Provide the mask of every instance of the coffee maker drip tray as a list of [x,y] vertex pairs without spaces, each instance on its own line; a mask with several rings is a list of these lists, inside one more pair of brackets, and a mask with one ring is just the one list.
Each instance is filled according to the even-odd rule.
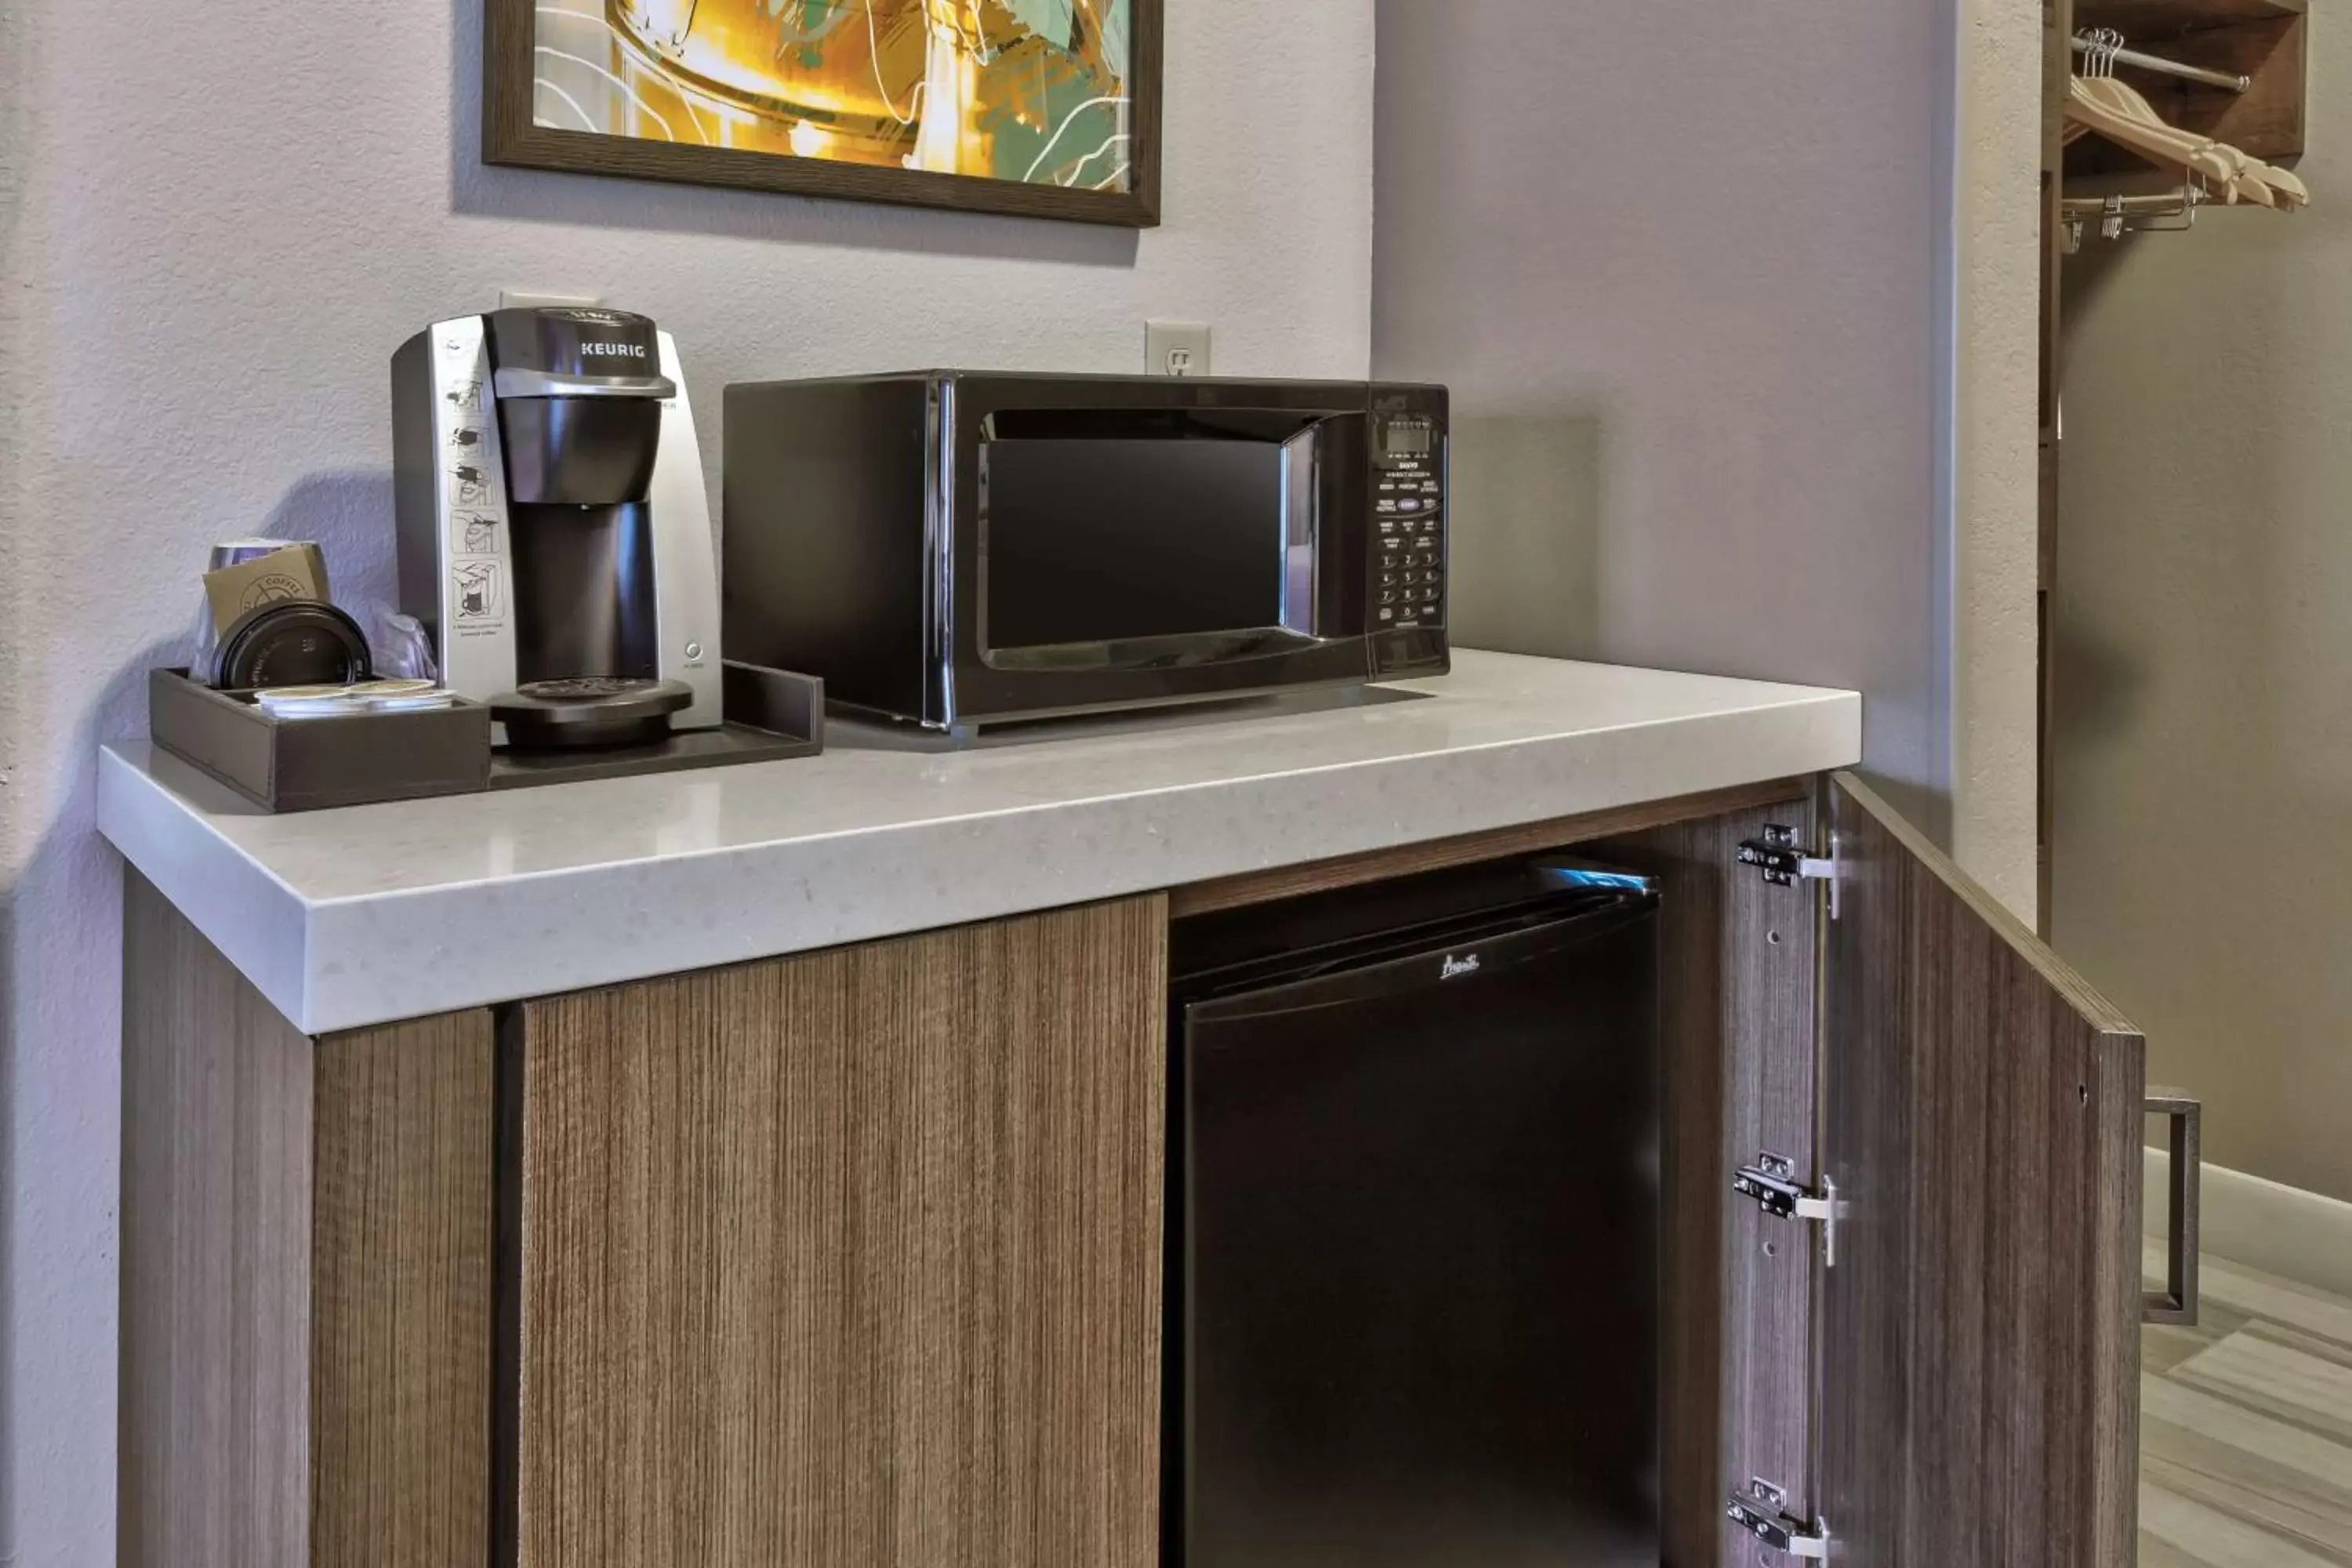
[[692,690],[682,681],[600,677],[576,677],[533,681],[490,700],[491,717],[504,726],[509,746],[525,749],[551,749],[648,743],[661,740],[669,733],[671,714],[690,705]]

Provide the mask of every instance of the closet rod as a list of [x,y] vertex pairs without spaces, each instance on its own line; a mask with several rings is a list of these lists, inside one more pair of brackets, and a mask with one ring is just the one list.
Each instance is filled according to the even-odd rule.
[[2242,94],[2251,90],[2251,77],[2210,70],[2122,47],[2110,49],[2079,37],[2072,41],[2074,52],[2101,58],[2111,58],[2113,62],[2226,89]]
[[2201,195],[2188,190],[2148,195],[2098,197],[2065,197],[2062,202],[2062,216],[2069,222],[2105,217],[2179,216],[2205,203]]

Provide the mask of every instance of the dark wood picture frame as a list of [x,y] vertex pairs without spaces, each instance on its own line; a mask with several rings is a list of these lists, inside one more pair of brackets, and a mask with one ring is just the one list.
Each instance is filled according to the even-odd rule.
[[539,125],[534,118],[535,0],[485,0],[483,155],[489,163],[965,211],[1042,217],[1140,228],[1160,224],[1160,110],[1164,0],[1131,0],[1130,70],[1132,186],[1125,192],[1098,191],[784,155],[743,149],[695,146]]

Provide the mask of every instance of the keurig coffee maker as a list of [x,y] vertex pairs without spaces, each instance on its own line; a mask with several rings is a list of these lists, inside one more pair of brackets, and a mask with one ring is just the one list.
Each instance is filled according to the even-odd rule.
[[524,750],[644,743],[721,724],[719,598],[710,516],[693,420],[672,338],[645,316],[596,309],[510,309],[439,322],[404,342],[392,361],[401,607],[428,628],[446,685],[491,707],[507,747]]

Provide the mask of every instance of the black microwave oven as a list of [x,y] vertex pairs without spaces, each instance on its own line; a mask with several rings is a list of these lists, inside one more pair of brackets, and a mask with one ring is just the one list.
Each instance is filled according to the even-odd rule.
[[940,730],[1071,714],[1446,671],[1447,393],[1433,384],[933,372],[729,385],[724,399],[723,646],[726,658],[822,676],[832,701]]

